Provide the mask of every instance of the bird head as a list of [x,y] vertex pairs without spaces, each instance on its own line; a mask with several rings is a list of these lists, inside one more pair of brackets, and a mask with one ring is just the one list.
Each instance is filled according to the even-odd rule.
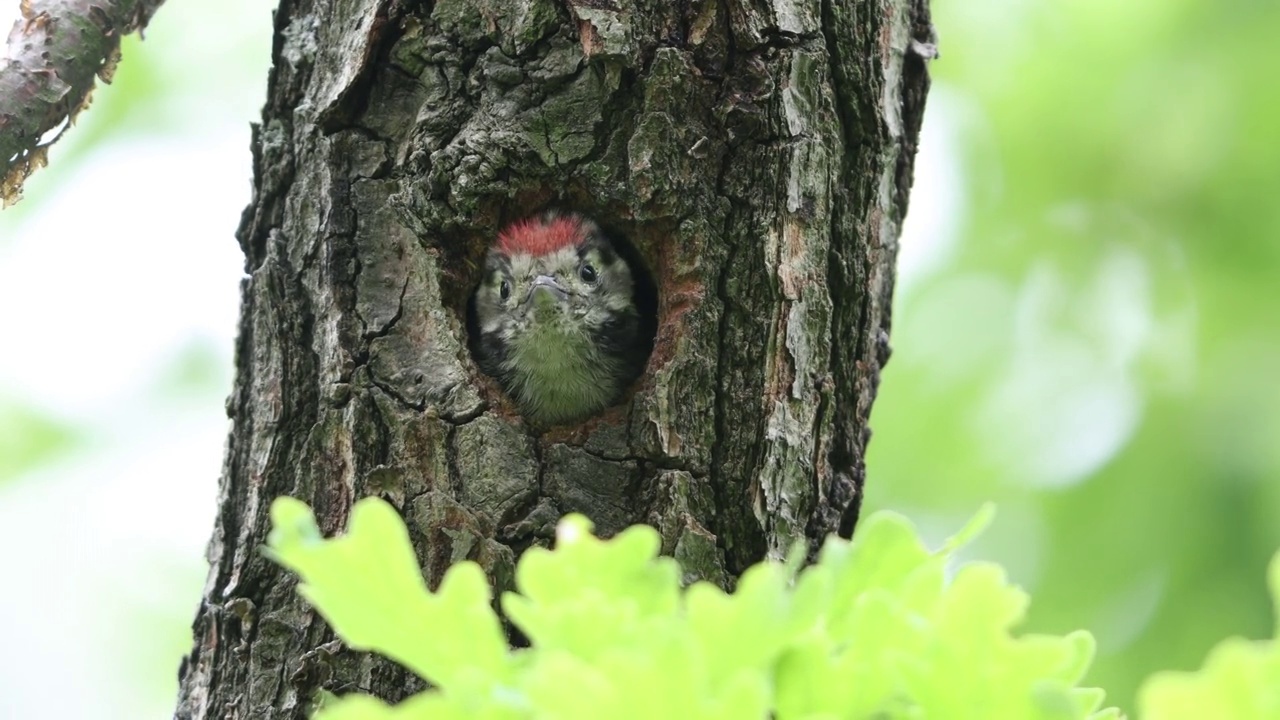
[[574,421],[600,410],[616,400],[641,371],[648,353],[640,328],[632,269],[617,248],[595,223],[579,215],[552,212],[514,223],[500,233],[487,255],[484,276],[474,295],[474,310],[479,332],[473,349],[482,369],[497,379],[527,417],[540,424]]
[[476,309],[482,332],[500,332],[510,342],[518,334],[537,330],[582,333],[607,322],[619,313],[635,312],[632,272],[595,223],[578,215],[549,213],[511,224],[499,236],[488,254],[484,279],[476,295]]

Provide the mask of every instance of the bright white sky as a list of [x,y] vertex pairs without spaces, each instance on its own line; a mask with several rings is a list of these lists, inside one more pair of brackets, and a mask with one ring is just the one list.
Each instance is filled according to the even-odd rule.
[[[212,527],[217,481],[228,424],[221,406],[228,390],[243,260],[233,234],[250,192],[249,127],[263,101],[271,24],[269,0],[186,0],[162,6],[147,34],[147,50],[163,51],[165,63],[147,69],[173,90],[152,102],[144,129],[119,127],[76,162],[58,162],[83,150],[74,146],[113,87],[100,87],[87,116],[53,149],[50,166],[28,181],[26,196],[39,209],[0,212],[0,403],[18,403],[68,422],[88,435],[75,453],[0,490],[0,718],[136,720],[171,718],[177,659],[184,650],[205,574],[203,555]],[[167,390],[177,369],[192,358],[206,358],[217,379],[189,392]],[[17,0],[0,0],[0,28],[5,36],[17,11]]]
[[[231,237],[248,173],[247,136],[203,148],[198,145],[149,146],[144,142],[111,144],[55,193],[41,212],[0,243],[0,322],[0,343],[12,351],[0,352],[0,394],[87,428],[91,439],[85,448],[50,469],[0,488],[0,545],[6,578],[38,578],[25,592],[0,592],[0,698],[19,709],[12,717],[118,717],[103,710],[119,706],[122,716],[140,717],[125,699],[105,694],[130,678],[111,677],[120,667],[103,641],[135,599],[147,603],[145,586],[173,589],[171,572],[183,573],[187,592],[198,591],[204,579],[199,562],[212,525],[214,498],[226,423],[218,393],[176,400],[163,398],[155,385],[184,353],[212,347],[221,366],[229,365],[235,326],[241,257]],[[197,162],[207,168],[198,186],[172,182]],[[48,697],[87,703],[72,713],[66,705],[51,709]],[[86,684],[78,694],[65,692],[68,676]],[[138,196],[155,203],[140,213]]]

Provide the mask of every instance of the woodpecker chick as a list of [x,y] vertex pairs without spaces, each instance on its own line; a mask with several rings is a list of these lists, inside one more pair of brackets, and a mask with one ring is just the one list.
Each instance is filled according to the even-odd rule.
[[614,403],[638,375],[647,359],[636,300],[632,268],[594,222],[579,215],[550,212],[509,225],[499,236],[487,255],[484,278],[475,293],[474,304],[479,332],[475,355],[483,371],[497,379],[527,419],[541,426],[579,421]]

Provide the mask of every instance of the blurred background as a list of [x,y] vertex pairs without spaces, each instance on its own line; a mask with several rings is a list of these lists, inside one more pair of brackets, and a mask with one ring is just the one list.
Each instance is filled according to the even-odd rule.
[[[243,260],[233,234],[252,190],[249,122],[257,117],[265,96],[272,27],[270,0],[172,0],[158,11],[143,41],[129,36],[113,85],[97,88],[91,107],[52,149],[49,167],[30,177],[23,202],[0,212],[0,587],[0,720],[167,720],[173,713],[179,660],[190,647],[190,627],[207,572],[203,554],[213,526],[217,484],[228,424],[222,404],[229,391]],[[18,0],[0,0],[0,26],[6,36],[18,9]]]
[[[968,555],[1001,562],[1033,598],[1027,630],[1058,633],[1086,627],[1100,642],[1090,681],[1130,712],[1137,683],[1155,669],[1195,669],[1213,643],[1228,635],[1269,636],[1273,625],[1263,579],[1267,560],[1280,545],[1280,90],[1275,80],[1280,4],[1251,0],[986,0],[934,0],[940,47],[901,258],[890,362],[873,416],[868,508],[905,511],[936,542],[957,529],[987,499],[998,503],[998,520]],[[0,718],[158,719],[171,717],[177,671],[205,575],[203,551],[212,526],[242,264],[233,233],[250,193],[249,126],[264,99],[271,30],[270,0],[184,0],[163,6],[142,43],[130,37],[114,85],[98,90],[92,109],[52,152],[51,165],[28,181],[25,200],[0,217],[0,430]],[[8,28],[17,3],[0,9],[0,27]]]

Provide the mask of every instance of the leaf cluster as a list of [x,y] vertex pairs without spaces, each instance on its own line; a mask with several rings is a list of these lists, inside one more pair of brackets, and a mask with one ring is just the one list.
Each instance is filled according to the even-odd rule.
[[815,564],[801,569],[799,549],[788,563],[764,562],[745,572],[732,594],[703,582],[682,589],[676,561],[658,555],[659,537],[650,527],[635,526],[606,541],[595,538],[585,517],[569,516],[559,524],[555,550],[533,548],[523,555],[516,572],[517,591],[501,597],[502,612],[532,641],[529,649],[509,649],[482,570],[468,561],[451,567],[435,593],[427,590],[402,521],[391,506],[374,497],[356,503],[346,535],[324,540],[308,507],[284,497],[274,504],[269,553],[301,576],[300,592],[321,612],[350,647],[371,650],[399,662],[431,683],[432,688],[393,707],[369,696],[351,695],[326,703],[317,716],[322,720],[413,718],[584,718],[827,719],[949,717],[1079,719],[1120,718],[1118,710],[1101,710],[1103,691],[1077,687],[1095,651],[1089,634],[1015,636],[1010,631],[1024,616],[1028,600],[994,564],[970,563],[948,576],[950,558],[991,516],[985,512],[938,552],[928,551],[904,517],[883,511],[865,520],[854,542],[829,539]]

